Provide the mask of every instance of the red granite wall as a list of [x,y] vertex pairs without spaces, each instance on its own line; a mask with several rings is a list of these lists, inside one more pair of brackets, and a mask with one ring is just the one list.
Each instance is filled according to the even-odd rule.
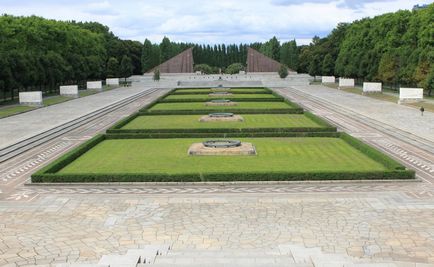
[[255,50],[249,47],[248,46],[247,65],[247,71],[250,72],[277,72],[282,64],[275,60],[270,58]]
[[[194,63],[193,58],[193,54],[192,52],[193,48],[189,48],[176,56],[170,59],[156,67],[160,70],[160,73],[193,73],[193,65]],[[149,71],[153,73],[153,70]]]

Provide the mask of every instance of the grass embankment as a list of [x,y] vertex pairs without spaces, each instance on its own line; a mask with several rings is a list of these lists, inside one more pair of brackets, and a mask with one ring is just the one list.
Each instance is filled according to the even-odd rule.
[[186,94],[187,95],[170,95],[164,98],[165,100],[178,99],[204,99],[205,101],[208,99],[229,99],[238,98],[251,99],[260,98],[265,99],[263,98],[272,99],[278,98],[275,95],[271,94],[240,94],[220,95],[199,94],[190,95]]
[[351,172],[374,171],[385,171],[386,167],[370,158],[341,139],[337,138],[247,138],[240,141],[254,143],[258,154],[254,156],[189,156],[187,152],[189,147],[192,143],[205,141],[201,139],[137,139],[105,140],[94,147],[58,172],[60,174],[87,174],[146,173],[175,174],[220,173],[297,172]]
[[266,89],[262,88],[236,88],[225,90],[225,88],[221,88],[217,90],[208,88],[201,88],[193,89],[187,88],[189,89],[176,89],[174,92],[175,94],[190,93],[204,94],[211,93],[219,91],[227,91],[233,93],[268,93],[270,92]]
[[240,129],[245,128],[275,128],[316,127],[324,127],[303,114],[275,114],[271,115],[253,114],[244,114],[240,116],[245,120],[241,122],[239,121],[226,122],[222,121],[200,122],[199,119],[204,115],[179,115],[147,116],[139,116],[121,128],[122,129],[205,129],[232,128],[236,128]]
[[153,106],[149,109],[150,111],[165,110],[196,110],[194,109],[201,110],[222,110],[229,109],[233,110],[244,109],[280,109],[291,108],[294,106],[291,106],[285,102],[239,102],[234,106],[208,106],[203,102],[193,102],[189,103],[159,103]]

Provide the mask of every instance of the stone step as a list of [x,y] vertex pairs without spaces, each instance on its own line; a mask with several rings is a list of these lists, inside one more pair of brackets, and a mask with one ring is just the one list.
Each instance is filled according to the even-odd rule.
[[140,260],[140,256],[134,255],[103,255],[101,259],[99,260],[98,264],[101,265],[107,265],[111,267],[136,267]]
[[295,263],[293,259],[289,257],[285,256],[274,256],[262,257],[244,256],[212,257],[184,257],[180,256],[170,257],[165,256],[161,257],[157,257],[155,264],[172,264],[176,265],[181,264],[215,264],[273,264],[291,264]]
[[[285,263],[280,263],[282,264],[277,263],[273,264],[267,263],[263,264],[259,263],[248,263],[250,262],[244,263],[200,263],[192,262],[190,263],[181,264],[165,263],[156,263],[151,266],[160,267],[315,267],[314,265],[310,264]],[[136,266],[138,267],[145,267],[150,265],[141,264]]]

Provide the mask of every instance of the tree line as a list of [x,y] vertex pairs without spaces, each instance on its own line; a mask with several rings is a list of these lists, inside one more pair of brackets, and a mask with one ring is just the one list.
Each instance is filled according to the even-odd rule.
[[124,77],[149,71],[160,64],[188,48],[193,47],[193,55],[196,68],[208,73],[214,73],[227,68],[232,73],[245,67],[247,59],[247,47],[251,47],[283,64],[292,70],[313,75],[333,75],[371,81],[379,81],[396,87],[400,85],[424,87],[430,95],[434,87],[434,3],[425,8],[414,11],[400,11],[371,18],[366,18],[350,23],[341,23],[325,38],[314,37],[311,44],[298,46],[295,40],[280,43],[276,36],[263,43],[205,45],[201,44],[172,42],[166,36],[158,45],[146,39],[144,43],[128,40],[122,40],[114,35],[107,26],[94,22],[56,21],[34,16],[28,17],[19,17],[8,15],[0,15],[0,95],[3,99],[12,98],[17,93],[16,89],[23,91],[36,89],[56,93],[59,84],[76,83],[81,84],[87,80],[97,80],[109,77]]
[[366,18],[350,23],[341,23],[325,38],[315,37],[310,45],[300,47],[299,65],[298,72],[307,72],[311,75],[336,75],[340,77],[349,77],[369,81],[380,81],[395,88],[401,85],[408,86],[417,86],[425,88],[429,95],[434,88],[434,4],[430,4],[425,8],[413,11],[401,11],[386,14],[371,18]]
[[97,80],[112,76],[117,77],[123,73],[128,76],[141,73],[141,60],[142,46],[140,42],[119,39],[106,26],[93,22],[58,21],[45,19],[37,16],[25,17],[19,17],[4,14],[0,18],[0,98],[13,100],[19,91],[34,90],[41,90],[47,93],[57,92],[59,84],[82,84],[87,80]]

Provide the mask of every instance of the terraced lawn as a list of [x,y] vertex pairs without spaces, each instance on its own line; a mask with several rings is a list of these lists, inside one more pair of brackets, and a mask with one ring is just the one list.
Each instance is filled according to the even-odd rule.
[[236,106],[208,106],[203,102],[188,102],[186,103],[159,103],[153,106],[149,109],[150,111],[165,110],[211,110],[244,109],[280,109],[295,108],[285,102],[238,102]]
[[272,94],[240,94],[222,95],[218,95],[200,94],[196,94],[194,95],[170,95],[164,98],[169,100],[176,99],[202,99],[205,101],[208,99],[226,99],[241,98],[248,99],[261,98],[274,99],[277,97]]
[[205,141],[204,139],[129,139],[107,140],[100,143],[58,172],[60,174],[114,174],[118,173],[139,174],[147,173],[160,174],[243,173],[298,172],[302,173],[317,172],[347,172],[380,171],[386,170],[385,166],[371,159],[339,138],[299,138],[252,138],[240,139],[241,141],[253,143],[257,151],[257,155],[251,156],[189,156],[187,153],[189,146],[193,143]]
[[[232,88],[226,91],[228,91],[234,93],[265,93],[263,92],[269,93],[269,91],[265,89],[261,88]],[[176,89],[175,93],[177,94],[180,93],[192,93],[205,94],[214,92],[217,91],[209,88],[195,88],[193,89]],[[225,89],[223,88],[219,90],[223,91]]]
[[17,106],[4,107],[0,108],[0,118],[11,116],[17,114],[35,109],[38,107],[25,106],[15,105]]
[[236,128],[240,129],[245,128],[287,128],[310,127],[323,127],[305,115],[301,114],[242,114],[244,121],[240,122],[236,121],[230,122],[219,121],[207,122],[200,122],[199,119],[204,115],[173,115],[151,116],[139,116],[120,129],[206,129],[211,128],[215,129],[220,128]]

